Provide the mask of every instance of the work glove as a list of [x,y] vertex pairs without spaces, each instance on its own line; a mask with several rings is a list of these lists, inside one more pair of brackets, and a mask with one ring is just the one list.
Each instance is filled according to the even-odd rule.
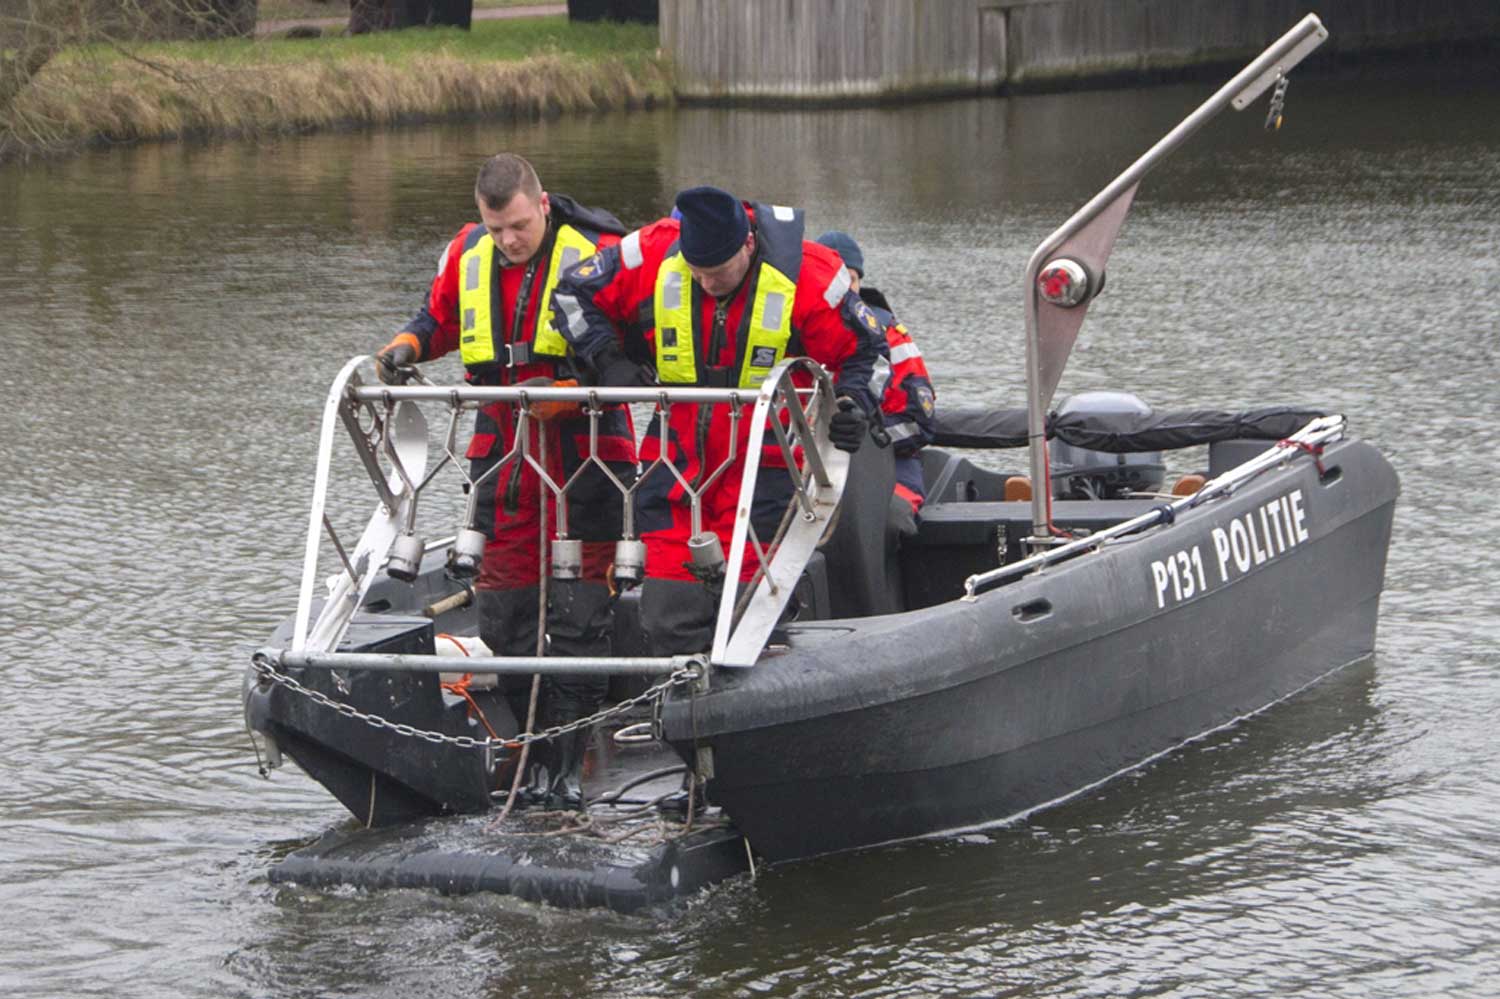
[[381,383],[397,385],[404,384],[409,375],[401,369],[417,363],[417,351],[407,339],[399,338],[384,346],[376,355],[376,372]]
[[639,364],[627,358],[620,349],[612,347],[602,351],[594,357],[593,366],[598,376],[599,384],[604,387],[624,387],[651,386],[656,384],[655,374],[649,366]]
[[[556,420],[580,416],[580,404],[575,401],[549,401],[532,401],[527,408],[527,412],[530,417],[544,423],[549,423]],[[578,383],[575,379],[554,380],[546,377],[534,377],[519,384],[523,386],[548,387],[576,387]]]
[[864,412],[853,400],[846,396],[840,396],[837,401],[837,408],[830,418],[829,429],[829,437],[836,448],[851,454],[859,450],[868,429],[868,421]]

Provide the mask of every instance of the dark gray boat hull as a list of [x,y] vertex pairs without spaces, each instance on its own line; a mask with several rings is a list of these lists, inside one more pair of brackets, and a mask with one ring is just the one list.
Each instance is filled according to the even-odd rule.
[[1372,651],[1398,481],[1389,464],[1370,446],[1348,440],[1327,449],[1323,474],[1306,458],[1261,475],[1228,497],[1211,501],[1165,525],[979,595],[904,614],[793,627],[788,650],[749,670],[715,673],[713,690],[666,704],[663,719],[667,738],[689,759],[697,746],[711,747],[714,773],[708,789],[760,854],[771,860],[792,859],[1000,821],[1072,794],[1197,736],[1264,707]]

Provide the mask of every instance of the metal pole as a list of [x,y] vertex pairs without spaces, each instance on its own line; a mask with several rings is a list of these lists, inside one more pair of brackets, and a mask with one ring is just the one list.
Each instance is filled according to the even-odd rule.
[[694,656],[602,658],[594,657],[441,656],[403,653],[307,653],[267,648],[258,651],[255,656],[281,668],[346,669],[383,672],[434,673],[602,675],[631,675],[662,676],[701,664],[701,658]]
[[1033,486],[1032,515],[1034,539],[1049,537],[1048,503],[1052,489],[1047,472],[1045,417],[1050,399],[1042,398],[1037,318],[1037,280],[1041,270],[1056,250],[1144,177],[1155,166],[1231,103],[1240,110],[1282,75],[1286,74],[1327,37],[1327,30],[1315,14],[1310,14],[1265,50],[1167,134],[1040,244],[1028,262],[1025,277],[1025,319],[1030,467]]
[[708,403],[729,403],[752,404],[759,393],[759,389],[723,389],[671,386],[627,388],[585,387],[580,388],[452,385],[408,385],[355,386],[347,389],[349,397],[362,402],[406,401],[425,402],[512,402],[545,402],[549,401],[596,402],[601,405],[621,403],[647,403],[661,401],[664,397],[671,402]]

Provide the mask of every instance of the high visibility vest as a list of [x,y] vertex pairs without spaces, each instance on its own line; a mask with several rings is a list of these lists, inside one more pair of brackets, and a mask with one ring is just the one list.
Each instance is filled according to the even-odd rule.
[[[755,210],[759,262],[751,278],[750,302],[736,334],[738,388],[757,389],[771,371],[783,359],[794,334],[792,319],[797,279],[801,265],[803,225],[801,211],[757,204]],[[664,384],[702,384],[711,381],[706,376],[715,359],[699,357],[701,333],[701,291],[692,281],[691,270],[675,244],[660,267],[653,294],[657,377]]]
[[[494,363],[502,353],[496,345],[505,343],[505,332],[495,330],[495,306],[497,302],[494,272],[495,242],[485,230],[470,248],[465,249],[460,260],[459,310],[461,323],[460,352],[465,367]],[[570,225],[562,224],[557,229],[543,287],[536,325],[530,340],[531,354],[561,359],[568,354],[568,343],[555,326],[551,297],[561,273],[597,252],[594,242]],[[517,302],[516,309],[526,309],[526,302]]]

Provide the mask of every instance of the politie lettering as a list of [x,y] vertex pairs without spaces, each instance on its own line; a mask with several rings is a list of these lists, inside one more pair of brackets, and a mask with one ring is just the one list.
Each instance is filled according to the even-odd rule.
[[1295,489],[1231,521],[1229,528],[1215,527],[1211,533],[1221,582],[1230,581],[1232,566],[1236,575],[1242,575],[1309,538],[1301,489]]
[[[1231,578],[1242,575],[1309,539],[1302,490],[1294,489],[1231,520],[1228,526],[1212,528],[1211,538],[1216,559],[1217,577],[1214,584],[1227,583]],[[1204,593],[1210,588],[1210,578],[1200,546],[1195,544],[1150,564],[1158,609],[1164,608],[1169,600],[1179,602]]]

